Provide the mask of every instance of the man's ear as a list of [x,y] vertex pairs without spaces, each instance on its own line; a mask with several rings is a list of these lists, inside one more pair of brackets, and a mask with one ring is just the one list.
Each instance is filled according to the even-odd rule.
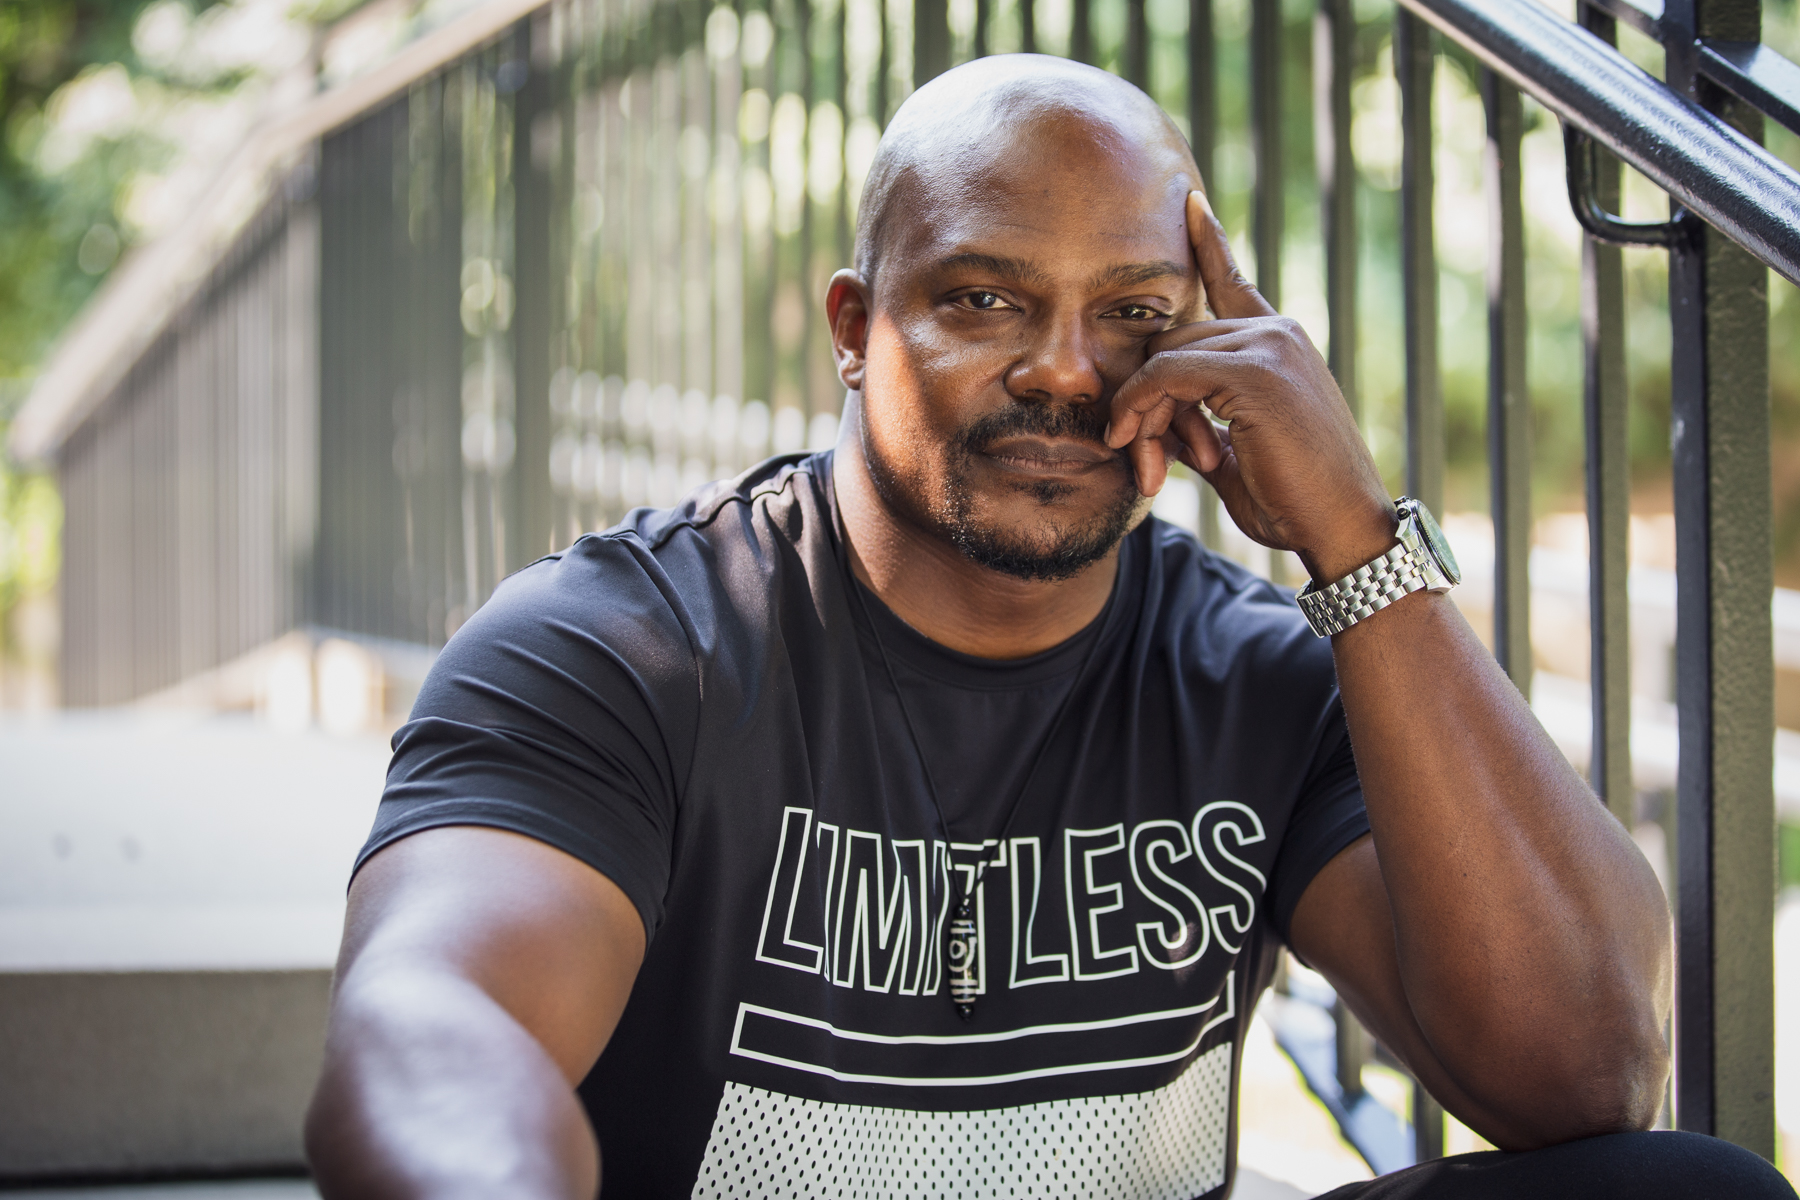
[[831,328],[833,351],[840,379],[849,390],[860,391],[863,385],[872,298],[870,289],[862,277],[853,270],[845,269],[837,272],[829,282],[826,300],[826,315]]

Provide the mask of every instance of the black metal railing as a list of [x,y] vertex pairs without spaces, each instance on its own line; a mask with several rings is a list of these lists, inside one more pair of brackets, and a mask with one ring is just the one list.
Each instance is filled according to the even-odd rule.
[[[1674,1119],[1680,1127],[1723,1136],[1774,1157],[1772,930],[1774,880],[1773,729],[1767,267],[1800,280],[1800,175],[1760,147],[1763,114],[1792,125],[1800,99],[1800,69],[1761,45],[1760,4],[1687,0],[1653,13],[1620,0],[1581,4],[1579,27],[1532,3],[1402,0],[1412,21],[1428,20],[1487,66],[1490,214],[1497,251],[1490,269],[1490,449],[1496,537],[1495,649],[1522,687],[1529,662],[1524,524],[1528,492],[1514,420],[1522,378],[1523,272],[1519,259],[1516,102],[1510,88],[1522,86],[1566,123],[1573,205],[1589,236],[1583,261],[1594,749],[1591,778],[1617,814],[1630,821],[1625,522],[1628,515],[1620,273],[1616,244],[1661,244],[1670,253],[1671,373],[1678,581],[1677,694],[1680,716],[1676,908],[1680,958],[1675,1035]],[[1588,138],[1653,181],[1672,198],[1670,222],[1631,226],[1617,219],[1618,166],[1597,166]],[[1620,18],[1661,43],[1667,64],[1665,85],[1632,64],[1611,45]]]
[[[316,186],[277,206],[281,221],[318,222],[316,477],[305,545],[261,575],[288,597],[274,619],[438,646],[510,570],[641,503],[672,503],[686,487],[776,452],[830,441],[841,402],[819,311],[828,272],[847,260],[859,185],[878,131],[911,88],[954,63],[994,50],[1037,49],[1107,65],[1145,86],[1183,123],[1229,227],[1246,230],[1252,276],[1277,303],[1298,230],[1316,238],[1329,361],[1351,403],[1369,417],[1358,348],[1383,332],[1365,326],[1369,194],[1354,153],[1353,83],[1370,69],[1369,23],[1349,0],[1320,0],[1307,25],[1276,0],[1068,0],[554,0],[489,45],[445,63],[321,139]],[[1626,570],[1629,491],[1622,243],[1668,252],[1675,496],[1679,567],[1678,1006],[1673,1121],[1773,1155],[1771,522],[1766,265],[1800,283],[1800,176],[1759,145],[1763,115],[1800,130],[1800,69],[1761,45],[1758,0],[1680,0],[1655,13],[1620,0],[1583,0],[1574,24],[1529,0],[1402,0],[1391,19],[1392,66],[1400,97],[1396,296],[1405,318],[1386,353],[1404,364],[1405,488],[1443,511],[1447,441],[1434,220],[1433,79],[1448,48],[1479,65],[1489,226],[1487,436],[1495,546],[1494,649],[1516,684],[1531,688],[1528,556],[1532,481],[1521,145],[1530,98],[1566,123],[1570,196],[1588,236],[1581,264],[1594,738],[1589,778],[1623,822],[1635,820],[1630,761]],[[152,592],[174,612],[194,585],[117,564],[105,538],[178,518],[147,501],[184,432],[147,378],[161,369],[150,355],[59,446],[69,517],[65,676],[72,701],[125,699],[134,685],[80,682],[114,656],[156,659],[158,629],[127,635],[91,616]],[[1341,1012],[1337,1048],[1313,1074],[1346,1113],[1360,1104],[1367,1040]],[[1670,220],[1634,225],[1618,217],[1622,162],[1671,196]],[[225,271],[157,343],[169,354],[204,336],[234,277]],[[1664,83],[1614,48],[1618,21],[1658,41],[1667,59]],[[1414,1156],[1440,1152],[1443,1128],[1422,1091],[1414,1100]],[[196,405],[262,404],[221,384]],[[1216,543],[1218,509],[1200,502],[1195,524]],[[167,683],[163,668],[119,676]]]
[[318,228],[311,210],[277,194],[215,265],[176,326],[149,340],[124,368],[119,384],[56,447],[57,476],[65,511],[60,598],[63,633],[59,669],[64,703],[80,706],[123,703],[173,686],[262,647],[306,619],[308,583],[318,501],[316,289]]

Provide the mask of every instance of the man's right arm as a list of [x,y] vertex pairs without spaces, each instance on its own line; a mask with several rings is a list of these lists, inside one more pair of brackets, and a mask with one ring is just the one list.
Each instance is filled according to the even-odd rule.
[[328,1198],[493,1197],[590,1199],[598,1193],[599,1148],[574,1090],[607,1043],[625,1005],[646,947],[643,920],[623,891],[592,867],[541,842],[495,829],[460,826],[429,829],[403,838],[371,857],[354,880],[333,995],[324,1071],[307,1118],[306,1147],[322,1195]]

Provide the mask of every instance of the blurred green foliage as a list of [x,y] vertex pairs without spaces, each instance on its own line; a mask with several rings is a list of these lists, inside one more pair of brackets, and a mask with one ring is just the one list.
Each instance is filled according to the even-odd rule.
[[[119,252],[118,211],[131,160],[141,155],[143,147],[105,146],[52,176],[44,172],[33,153],[48,103],[59,88],[98,65],[132,61],[131,29],[146,0],[8,0],[0,6],[0,438],[47,348],[88,297]],[[48,477],[22,472],[0,451],[0,654],[8,647],[9,618],[17,603],[53,588],[58,568],[61,512],[54,487]]]
[[1779,886],[1784,889],[1800,887],[1800,826],[1784,821],[1778,825],[1778,869]]
[[[0,467],[0,613],[10,613],[20,601],[42,595],[54,587],[60,565],[59,541],[62,511],[56,488],[50,478],[41,474],[29,475]],[[6,625],[0,623],[0,655],[12,650]]]
[[148,0],[8,0],[0,6],[0,381],[17,387],[30,375],[55,337],[80,308],[115,255],[103,254],[105,235],[96,235],[84,265],[80,249],[90,230],[104,226],[118,238],[121,193],[144,146],[107,145],[54,175],[44,172],[34,153],[48,103],[55,91],[87,70],[112,63],[136,65],[131,44],[132,25]]

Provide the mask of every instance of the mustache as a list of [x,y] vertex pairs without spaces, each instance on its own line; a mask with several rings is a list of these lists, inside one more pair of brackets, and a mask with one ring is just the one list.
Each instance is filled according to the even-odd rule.
[[980,453],[1002,439],[1024,435],[1055,439],[1079,440],[1104,446],[1104,436],[1108,421],[1105,407],[1091,404],[1054,406],[1034,403],[1014,403],[1006,408],[983,416],[966,426],[957,439],[960,449],[967,453]]

